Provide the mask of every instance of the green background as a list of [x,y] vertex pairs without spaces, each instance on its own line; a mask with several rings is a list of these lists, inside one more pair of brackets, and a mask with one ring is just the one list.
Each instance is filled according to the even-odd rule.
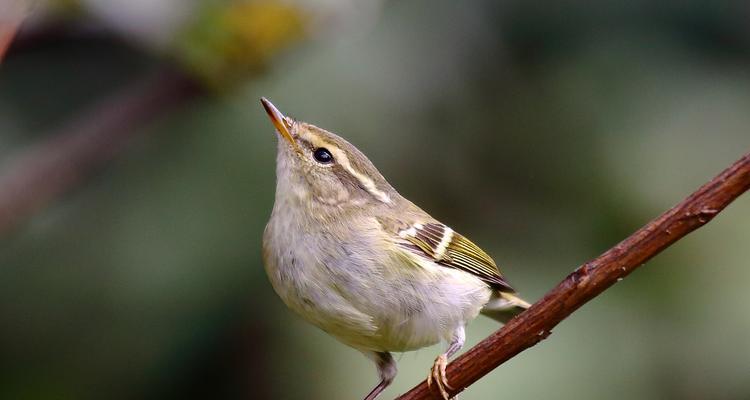
[[[370,361],[294,316],[272,292],[260,261],[261,234],[273,203],[275,143],[273,130],[257,99],[265,95],[287,114],[341,134],[363,150],[402,194],[487,249],[523,296],[536,301],[577,266],[604,251],[703,184],[750,148],[750,30],[746,27],[750,8],[745,2],[684,1],[650,2],[388,1],[368,25],[320,38],[309,38],[282,52],[263,70],[232,84],[232,89],[200,96],[146,125],[124,152],[0,241],[0,399],[200,398],[353,399],[363,397],[378,380]],[[750,399],[750,267],[750,198],[740,198],[710,224],[679,242],[562,322],[547,340],[512,359],[469,388],[460,399]],[[164,57],[111,38],[92,40],[68,38],[50,45],[10,53],[0,68],[0,168],[7,168],[23,150],[52,136],[63,123],[165,62]],[[442,345],[397,356],[400,374],[382,398],[393,398],[423,379]],[[467,349],[499,327],[481,316],[468,327]]]

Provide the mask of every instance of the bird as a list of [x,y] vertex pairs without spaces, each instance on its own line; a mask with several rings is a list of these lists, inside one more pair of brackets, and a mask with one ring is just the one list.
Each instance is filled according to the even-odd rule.
[[276,184],[274,205],[263,234],[262,255],[266,272],[273,289],[288,307],[310,323],[363,354],[375,363],[380,380],[363,400],[374,400],[397,376],[397,364],[391,353],[411,351],[441,342],[448,344],[444,352],[437,356],[427,376],[429,387],[436,386],[442,397],[447,400],[450,387],[446,374],[447,361],[464,346],[466,325],[481,313],[503,323],[529,307],[508,282],[490,256],[466,237],[436,219],[397,192],[362,152],[340,136],[311,124],[285,116],[266,98],[260,100],[277,133]]

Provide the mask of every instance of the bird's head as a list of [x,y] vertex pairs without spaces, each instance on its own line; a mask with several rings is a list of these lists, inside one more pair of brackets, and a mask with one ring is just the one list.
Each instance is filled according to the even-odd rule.
[[399,196],[366,156],[354,146],[339,136],[310,124],[295,120],[282,114],[270,101],[262,97],[261,101],[278,133],[277,160],[277,186],[276,193],[277,203],[282,200],[310,208],[312,212],[323,212],[327,214],[334,210],[343,211],[373,207],[391,206]]

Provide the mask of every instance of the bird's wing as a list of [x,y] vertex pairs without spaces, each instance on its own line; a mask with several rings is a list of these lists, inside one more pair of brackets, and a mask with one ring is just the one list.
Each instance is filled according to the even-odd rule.
[[442,266],[458,269],[475,275],[493,287],[503,292],[515,293],[515,291],[502,275],[493,259],[475,244],[465,237],[440,222],[430,222],[428,223],[415,223],[397,232],[400,239],[399,244],[410,251],[427,258]]

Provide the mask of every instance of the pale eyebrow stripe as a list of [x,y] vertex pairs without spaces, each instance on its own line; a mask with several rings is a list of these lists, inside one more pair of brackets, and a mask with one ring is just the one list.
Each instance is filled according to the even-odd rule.
[[309,135],[304,131],[303,136],[317,147],[324,147],[333,153],[334,159],[342,167],[351,175],[358,180],[361,186],[369,193],[378,200],[387,204],[391,204],[392,200],[388,194],[378,188],[372,179],[365,175],[354,169],[345,153],[336,146],[317,137]]
[[327,148],[334,153],[334,159],[348,172],[358,180],[363,188],[377,199],[383,203],[390,204],[391,202],[390,196],[386,193],[377,188],[377,187],[373,180],[367,176],[355,170],[351,165],[346,155],[337,148],[329,144]]

